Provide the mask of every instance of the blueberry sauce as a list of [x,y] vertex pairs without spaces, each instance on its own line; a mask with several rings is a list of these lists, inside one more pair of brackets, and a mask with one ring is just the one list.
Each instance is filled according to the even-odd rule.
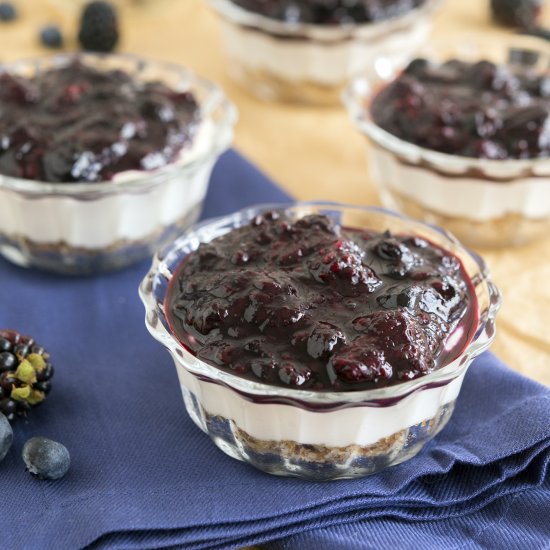
[[517,69],[483,60],[476,63],[468,63],[452,59],[440,65],[430,63],[424,59],[414,59],[399,76],[376,95],[371,106],[371,114],[375,123],[388,132],[406,141],[435,151],[468,157],[490,159],[526,159],[550,156],[550,73],[541,74],[518,64]]
[[0,74],[0,174],[45,182],[93,182],[111,180],[115,174],[128,170],[154,170],[171,163],[192,140],[199,123],[199,108],[192,94],[171,89],[160,82],[140,82],[121,70],[99,70],[74,60],[69,66],[47,70],[29,78],[4,72]]
[[329,217],[313,214],[294,221],[277,211],[256,217],[248,224],[200,246],[183,260],[174,273],[166,296],[165,309],[172,330],[181,343],[205,362],[242,377],[271,385],[321,391],[350,391],[389,386],[419,377],[447,364],[462,352],[473,336],[477,323],[477,302],[471,282],[457,257],[419,237],[339,227]]
[[236,4],[245,9],[270,18],[290,23],[308,23],[326,25],[339,25],[374,22],[400,16],[425,3],[426,0],[386,0],[382,1],[376,0],[231,0]]

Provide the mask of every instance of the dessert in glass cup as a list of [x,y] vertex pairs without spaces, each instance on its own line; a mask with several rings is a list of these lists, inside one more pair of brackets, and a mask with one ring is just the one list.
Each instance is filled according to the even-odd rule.
[[146,324],[152,335],[168,349],[176,365],[188,414],[224,452],[269,473],[317,479],[333,479],[364,476],[411,458],[444,427],[452,414],[464,376],[473,359],[489,346],[494,337],[494,320],[501,300],[482,260],[462,247],[454,238],[437,229],[381,209],[325,203],[299,203],[291,207],[260,206],[196,226],[155,256],[151,269],[139,288],[146,310]]

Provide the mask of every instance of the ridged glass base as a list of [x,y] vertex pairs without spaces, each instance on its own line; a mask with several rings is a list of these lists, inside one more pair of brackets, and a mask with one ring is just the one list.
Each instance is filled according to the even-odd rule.
[[37,243],[24,238],[12,238],[0,234],[0,254],[10,261],[22,267],[33,267],[67,275],[87,275],[118,270],[131,265],[152,256],[156,249],[178,237],[187,227],[196,222],[199,217],[202,205],[198,205],[176,222],[142,239],[134,241],[127,239],[122,239],[103,249],[90,249],[82,247],[75,247],[63,242],[49,244]]
[[453,413],[455,402],[447,404],[440,408],[436,417],[409,427],[380,440],[370,446],[362,446],[353,444],[343,447],[303,444],[292,441],[261,440],[253,437],[237,426],[233,420],[219,416],[213,416],[206,412],[194,394],[184,389],[184,401],[188,413],[197,426],[207,433],[218,447],[231,457],[242,460],[263,471],[274,475],[298,477],[317,481],[356,478],[374,474],[390,466],[396,465],[415,456],[427,442],[443,429]]

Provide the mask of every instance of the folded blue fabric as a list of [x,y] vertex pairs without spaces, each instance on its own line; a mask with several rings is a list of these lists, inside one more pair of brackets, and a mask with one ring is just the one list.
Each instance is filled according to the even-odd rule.
[[[374,476],[359,480],[319,483],[269,476],[222,454],[185,414],[176,373],[168,353],[146,333],[137,287],[148,268],[148,261],[122,272],[91,278],[66,278],[18,268],[0,260],[0,327],[13,328],[32,335],[50,351],[56,368],[53,391],[44,405],[15,427],[15,445],[0,466],[2,497],[0,501],[0,548],[37,548],[74,549],[90,545],[95,548],[230,548],[260,543],[283,549],[336,548],[541,548],[549,541],[550,493],[550,391],[510,370],[489,354],[482,355],[469,370],[455,413],[446,429],[412,460]],[[220,215],[253,203],[289,201],[289,197],[234,152],[224,154],[216,168],[203,215]],[[71,452],[72,465],[67,477],[56,482],[38,481],[25,472],[20,455],[24,441],[38,434],[62,441]]]

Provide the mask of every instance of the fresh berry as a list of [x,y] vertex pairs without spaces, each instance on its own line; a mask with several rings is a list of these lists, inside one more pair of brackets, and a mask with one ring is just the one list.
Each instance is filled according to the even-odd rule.
[[2,461],[8,452],[11,447],[13,439],[13,432],[10,424],[8,420],[5,415],[0,413],[0,462]]
[[60,443],[44,437],[33,437],[26,442],[23,448],[22,457],[28,471],[39,479],[54,480],[62,478],[67,472],[70,466],[70,455],[66,447]]
[[527,29],[535,27],[541,12],[543,0],[491,0],[491,8],[493,19],[498,23],[502,25]]
[[85,6],[81,16],[80,27],[78,38],[81,45],[84,50],[100,52],[109,52],[114,49],[119,39],[118,20],[117,14],[113,5],[108,2],[100,1],[92,1]]
[[51,388],[51,379],[53,375],[53,368],[49,360],[49,354],[41,347],[35,344],[34,340],[27,336],[23,336],[14,331],[0,330],[0,348],[5,351],[0,352],[0,413],[4,414],[11,423],[18,416],[25,416],[31,408],[38,405],[45,399]]
[[40,34],[40,40],[43,45],[49,48],[56,49],[62,47],[64,42],[62,33],[58,26],[54,25],[47,25],[41,29]]
[[10,22],[16,20],[18,15],[17,11],[13,5],[9,2],[0,2],[0,21],[5,22]]

